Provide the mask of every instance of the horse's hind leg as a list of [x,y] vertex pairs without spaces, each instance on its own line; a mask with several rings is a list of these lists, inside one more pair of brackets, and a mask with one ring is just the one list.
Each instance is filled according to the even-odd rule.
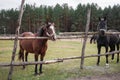
[[[108,55],[106,55],[106,64],[108,64]],[[105,48],[106,50],[106,54],[108,51],[108,46],[106,46]]]
[[[24,49],[22,52],[22,60],[24,63]],[[25,69],[25,65],[23,65],[23,69]]]
[[[115,51],[115,45],[111,45],[111,48],[110,52]],[[114,54],[112,54],[112,61],[114,58]]]
[[[20,48],[19,53],[19,60],[23,59],[22,60],[24,63],[24,49]],[[25,65],[23,65],[23,69],[25,69]]]
[[27,63],[28,59],[28,52],[26,50],[25,56],[25,60]]
[[[28,61],[27,56],[28,58],[28,52],[26,50],[25,55],[25,61],[24,60],[24,53],[23,51],[22,61],[25,62],[27,62]],[[27,65],[23,65],[23,69],[25,69],[25,66]]]
[[117,53],[117,64],[119,61],[119,53]]
[[[117,64],[119,61],[119,53],[117,53]],[[119,52],[119,44],[117,44],[117,49]]]

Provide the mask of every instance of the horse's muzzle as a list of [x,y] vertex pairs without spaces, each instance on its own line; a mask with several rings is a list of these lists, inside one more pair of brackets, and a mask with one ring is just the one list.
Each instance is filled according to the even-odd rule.
[[56,34],[50,34],[47,32],[46,34],[49,38],[50,40],[55,41],[56,41]]
[[56,36],[54,35],[50,36],[49,35],[49,39],[53,41],[56,41]]
[[50,38],[53,38],[50,40],[55,41],[56,41],[57,37],[56,39],[56,35],[54,35]]

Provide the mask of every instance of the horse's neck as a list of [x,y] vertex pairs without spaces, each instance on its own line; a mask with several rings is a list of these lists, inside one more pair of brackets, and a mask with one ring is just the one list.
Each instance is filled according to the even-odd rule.
[[100,38],[104,38],[108,36],[105,35],[99,35]]
[[42,45],[46,45],[48,40],[49,39],[41,39],[41,41]]
[[[42,47],[43,46],[47,44],[48,39],[40,39],[40,43]],[[44,35],[40,36],[39,35],[39,33],[36,33],[35,36],[37,37],[46,37]]]

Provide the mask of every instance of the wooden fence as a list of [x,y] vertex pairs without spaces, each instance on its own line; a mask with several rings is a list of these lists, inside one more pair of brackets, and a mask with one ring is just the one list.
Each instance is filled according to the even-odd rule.
[[[85,37],[85,32],[64,32],[60,33],[57,37],[57,39],[70,39],[83,38]],[[27,39],[50,39],[47,37],[18,37],[18,40]],[[9,37],[11,36],[7,37],[7,36],[4,37],[3,35],[1,38],[0,36],[0,40],[15,40],[15,37],[13,36]],[[111,32],[113,33],[109,32],[107,32],[105,33],[109,35],[110,34],[119,34],[120,36],[120,32]],[[97,32],[88,32],[87,35],[92,35],[97,34]],[[88,36],[89,39],[91,36]]]
[[[85,35],[87,33],[83,32],[61,32],[58,34],[62,36],[63,34],[63,36],[68,35]],[[99,33],[97,32],[88,32],[87,35],[93,35]],[[120,34],[120,32],[111,32],[113,33],[109,32],[106,32],[106,34]]]
[[[23,12],[24,10],[23,9],[25,1],[26,0],[22,0],[21,3],[21,5],[19,15],[17,25],[18,23],[17,27],[15,37],[3,37],[5,38],[1,37],[0,36],[0,40],[13,40],[14,38],[14,45],[12,54],[11,58],[11,62],[9,63],[0,63],[0,66],[10,66],[10,68],[8,76],[8,80],[11,80],[12,79],[13,67],[14,66],[30,65],[39,64],[46,64],[59,62],[63,62],[65,60],[73,59],[77,59],[81,58],[81,69],[83,67],[84,59],[85,58],[91,57],[104,56],[107,54],[114,54],[120,52],[120,51],[113,52],[99,55],[97,55],[83,56],[85,55],[84,51],[85,53],[85,49],[86,41],[88,36],[87,35],[90,34],[97,34],[95,33],[88,33],[90,21],[91,8],[90,10],[88,10],[87,18],[86,31],[84,32],[79,33],[82,35],[84,35],[86,36],[82,36],[84,37],[84,42],[82,50],[82,56],[76,57],[72,57],[59,59],[47,61],[37,62],[30,62],[16,63],[14,62],[17,46],[19,38],[20,39],[48,39],[48,37],[29,37],[25,38],[17,36],[19,35],[19,30],[21,25],[22,15],[23,17]],[[114,33],[111,34],[120,34],[120,33],[114,32]],[[65,34],[63,33],[59,33],[62,35]],[[70,33],[65,33],[66,34],[72,34]],[[74,34],[79,34],[77,32]],[[108,31],[107,34],[109,34]],[[60,39],[59,36],[58,39]],[[65,36],[64,39],[66,38]]]
[[[0,67],[8,67],[12,65],[14,66],[18,66],[29,65],[42,64],[50,64],[54,63],[63,62],[66,60],[77,59],[81,59],[82,57],[81,56],[73,56],[71,57],[59,58],[51,60],[45,61],[29,62],[15,62],[11,64],[9,63],[0,63]],[[110,55],[120,53],[120,51],[114,51],[112,52],[108,52],[104,54],[102,54],[90,55],[84,56],[83,58],[88,58],[101,56]]]

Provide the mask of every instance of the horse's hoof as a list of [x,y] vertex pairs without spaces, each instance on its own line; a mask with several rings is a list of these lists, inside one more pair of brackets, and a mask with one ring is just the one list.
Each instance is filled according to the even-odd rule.
[[40,72],[39,75],[40,75],[44,72]]
[[39,73],[34,73],[34,76],[37,76],[38,74]]
[[42,75],[44,73],[39,73],[39,75]]
[[119,61],[115,62],[118,63],[119,63]]
[[108,63],[106,63],[106,68],[109,68],[110,67]]
[[107,64],[106,62],[106,66],[109,66],[108,62]]
[[113,60],[114,60],[114,57],[110,58]]
[[21,68],[24,70],[25,70],[25,67]]
[[99,66],[99,63],[95,64],[98,66]]
[[20,68],[23,70],[25,70],[25,67]]

